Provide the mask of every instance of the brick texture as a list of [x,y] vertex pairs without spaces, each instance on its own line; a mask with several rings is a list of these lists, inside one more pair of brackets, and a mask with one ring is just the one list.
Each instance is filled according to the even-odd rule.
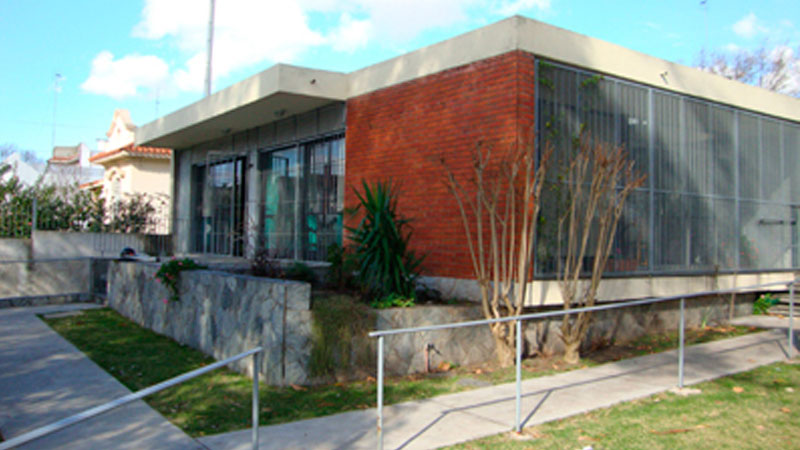
[[480,142],[496,151],[510,150],[532,142],[534,125],[534,60],[532,55],[518,51],[514,51],[366,94],[349,100],[347,104],[345,207],[353,207],[358,203],[353,188],[360,188],[362,181],[390,180],[401,189],[397,209],[406,217],[412,219],[413,232],[412,248],[427,255],[423,271],[425,275],[473,279],[472,266],[456,201],[444,183],[444,170],[440,162],[443,157],[452,171],[465,177],[470,173],[474,147]]

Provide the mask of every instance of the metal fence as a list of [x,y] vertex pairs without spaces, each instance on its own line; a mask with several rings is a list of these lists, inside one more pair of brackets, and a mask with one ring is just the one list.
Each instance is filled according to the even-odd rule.
[[165,381],[79,413],[0,443],[0,450],[6,450],[27,443],[106,412],[165,389],[179,384],[249,356],[253,356],[252,419],[252,448],[257,450],[259,442],[258,424],[259,420],[259,397],[258,364],[259,353],[263,353],[263,347],[257,347],[232,357],[170,379]]
[[591,312],[631,307],[680,300],[678,368],[678,388],[684,388],[685,300],[687,299],[714,295],[731,294],[743,291],[752,291],[781,286],[788,286],[790,296],[788,338],[788,357],[792,359],[794,338],[793,328],[794,298],[795,285],[799,279],[788,281],[775,282],[722,290],[707,291],[688,294],[631,301],[587,307],[520,315],[501,318],[388,330],[370,332],[369,336],[378,338],[377,353],[377,427],[378,449],[383,449],[383,405],[384,375],[384,337],[388,336],[484,325],[515,321],[516,329],[515,361],[516,375],[516,410],[514,431],[520,432],[522,427],[521,412],[522,322],[527,320],[559,317],[582,312]]
[[[167,207],[162,205],[147,214],[117,214],[113,207],[100,214],[88,207],[84,209],[69,208],[57,211],[49,207],[40,207],[34,198],[31,204],[18,207],[0,207],[0,238],[4,238],[5,245],[10,247],[12,241],[23,243],[30,239],[37,252],[30,252],[30,257],[35,259],[68,256],[96,256],[101,257],[118,256],[123,248],[130,247],[140,252],[155,256],[173,255],[172,232],[172,225]],[[38,232],[54,232],[63,233],[60,238]],[[4,251],[0,251],[8,259]]]

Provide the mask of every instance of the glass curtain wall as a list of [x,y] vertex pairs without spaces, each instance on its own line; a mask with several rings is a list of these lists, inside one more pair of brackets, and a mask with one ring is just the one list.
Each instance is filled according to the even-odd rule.
[[192,252],[237,256],[243,256],[245,232],[245,212],[246,174],[244,157],[232,157],[213,161],[193,167],[193,197]]
[[272,257],[305,260],[325,260],[328,245],[342,242],[342,219],[344,196],[344,136],[333,137],[262,152],[259,162],[261,177],[261,192],[259,246],[268,250]]
[[537,254],[537,273],[552,276],[561,257],[558,236],[560,165],[567,161],[581,132],[589,132],[594,140],[624,146],[636,169],[648,176],[646,183],[629,197],[617,233],[607,269],[611,273],[711,273],[716,271],[787,269],[799,266],[797,220],[800,210],[800,124],[756,114],[710,102],[539,60],[537,74],[537,121],[539,145],[549,140],[555,147],[555,163],[549,173],[545,193]]

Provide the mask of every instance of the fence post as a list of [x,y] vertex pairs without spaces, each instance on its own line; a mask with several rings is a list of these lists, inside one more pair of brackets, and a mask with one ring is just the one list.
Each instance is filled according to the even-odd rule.
[[260,351],[253,354],[252,368],[253,366],[252,407],[252,446],[253,450],[257,450],[259,446],[259,361]]
[[515,427],[515,431],[520,434],[521,430],[521,365],[522,343],[522,321],[518,319],[516,322],[516,338],[515,353],[516,375],[516,406]]
[[383,450],[383,403],[384,359],[383,351],[384,343],[384,336],[378,336],[378,356],[377,379],[377,411],[378,415],[377,420],[377,446],[378,450]]
[[790,298],[789,311],[788,340],[788,355],[789,359],[793,359],[794,349],[793,317],[794,313],[794,296],[796,279],[793,279],[790,288]]
[[678,387],[682,389],[684,386],[684,352],[685,330],[685,299],[681,297],[680,304],[680,313],[679,346],[679,374]]
[[31,238],[33,238],[33,232],[36,230],[37,226],[38,219],[37,208],[37,199],[34,195],[33,200],[32,211],[31,232]]

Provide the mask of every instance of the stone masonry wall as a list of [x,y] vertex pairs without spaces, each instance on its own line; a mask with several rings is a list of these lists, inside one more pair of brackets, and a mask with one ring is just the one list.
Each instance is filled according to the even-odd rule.
[[[276,385],[306,382],[311,330],[310,284],[262,278],[203,270],[182,272],[180,283],[180,301],[165,301],[169,296],[168,290],[154,278],[160,265],[152,263],[112,262],[109,268],[108,305],[139,324],[199,350],[218,359],[224,359],[261,345],[265,350],[259,370],[265,382]],[[252,359],[246,358],[233,365],[238,370],[252,376]]]
[[[115,261],[109,263],[108,305],[143,326],[200,350],[218,359],[224,359],[257,346],[266,348],[259,371],[265,381],[274,385],[312,383],[309,372],[314,318],[310,309],[310,285],[302,283],[203,270],[181,273],[180,302],[165,301],[170,294],[154,277],[159,264]],[[385,367],[387,374],[402,375],[424,371],[425,365],[425,349],[431,344],[429,352],[430,367],[435,369],[443,362],[465,366],[480,365],[494,360],[494,345],[488,326],[480,325],[464,328],[389,336],[385,338]],[[597,312],[584,346],[611,341],[621,343],[649,334],[677,330],[679,301]],[[386,330],[482,319],[479,306],[424,306],[376,310],[368,325],[368,330]],[[727,323],[730,297],[714,297],[686,300],[686,327]],[[527,321],[525,337],[527,352],[560,353],[561,345],[558,335],[560,320]],[[367,355],[366,366],[345,368],[351,376],[374,372],[375,339],[353,335],[352,353]],[[755,294],[739,294],[734,307],[734,316],[749,314]],[[245,359],[234,366],[238,370],[251,376],[251,360]]]

